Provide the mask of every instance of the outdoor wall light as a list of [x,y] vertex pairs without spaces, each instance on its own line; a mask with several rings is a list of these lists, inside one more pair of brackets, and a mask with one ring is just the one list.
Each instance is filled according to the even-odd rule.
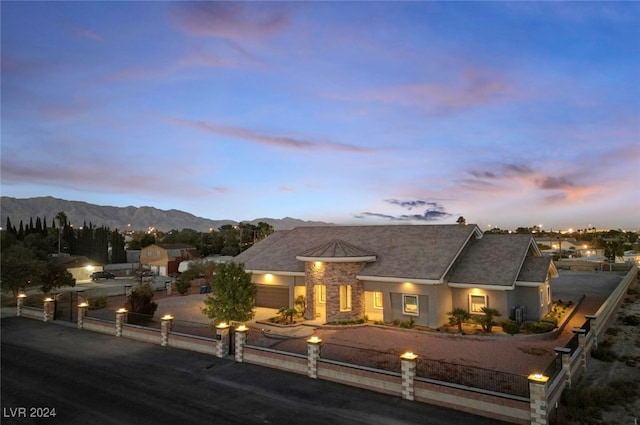
[[531,374],[528,376],[528,380],[531,381],[542,383],[546,383],[549,379],[549,377],[539,373],[533,373],[535,374]]
[[400,357],[405,360],[414,360],[419,356],[410,351],[403,353]]

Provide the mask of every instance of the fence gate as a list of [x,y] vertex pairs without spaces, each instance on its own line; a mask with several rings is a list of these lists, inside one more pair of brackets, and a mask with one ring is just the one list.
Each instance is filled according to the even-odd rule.
[[55,295],[54,302],[54,320],[62,320],[72,322],[77,322],[77,312],[78,296],[75,291],[71,291],[58,294]]

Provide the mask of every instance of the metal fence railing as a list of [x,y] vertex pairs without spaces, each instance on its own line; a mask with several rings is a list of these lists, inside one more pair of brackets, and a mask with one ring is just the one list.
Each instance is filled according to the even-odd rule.
[[386,352],[339,344],[331,343],[322,343],[320,351],[320,359],[332,360],[392,372],[401,373],[401,366],[400,353]]
[[418,357],[416,375],[418,377],[436,380],[465,386],[475,388],[522,397],[529,397],[529,384],[527,376],[493,370],[485,369],[474,366],[463,365]]

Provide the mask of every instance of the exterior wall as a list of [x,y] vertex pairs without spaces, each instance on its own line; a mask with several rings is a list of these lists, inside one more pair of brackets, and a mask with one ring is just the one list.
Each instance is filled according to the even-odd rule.
[[516,287],[515,300],[517,306],[524,306],[526,310],[525,320],[532,321],[538,321],[542,317],[541,312],[539,298],[539,287]]
[[307,299],[303,286],[300,286],[304,279],[302,277],[294,276],[288,276],[268,273],[266,274],[260,274],[252,273],[252,282],[256,284],[265,285],[285,286],[289,288],[289,308],[293,308],[294,306],[295,297],[299,295],[304,295]]
[[151,343],[155,344],[159,344],[161,340],[161,334],[159,329],[153,329],[151,328],[125,324],[122,328],[122,337]]
[[[381,291],[375,291],[373,292],[369,291],[365,291],[365,314],[368,318],[368,320],[375,321],[384,321],[384,308],[379,308],[375,307],[374,297],[375,292],[383,292]],[[383,300],[384,298],[384,292],[383,294]]]
[[308,371],[308,360],[306,356],[293,356],[290,354],[276,352],[271,350],[259,349],[254,347],[246,346],[244,348],[244,362],[250,363],[291,372],[307,375]]
[[521,401],[487,395],[480,393],[429,383],[417,379],[414,384],[415,392],[415,400],[421,402],[438,405],[456,410],[463,411],[508,422],[525,425],[530,423],[530,406],[528,401]]
[[401,377],[396,374],[384,374],[377,371],[372,371],[323,361],[319,361],[317,374],[318,378],[381,393],[392,395],[398,397],[402,395],[402,382]]
[[[396,283],[365,281],[364,284],[365,291],[370,292],[383,292],[383,321],[389,323],[395,320],[406,321],[411,319],[418,325],[436,328],[440,326],[442,315],[442,308],[437,301],[443,301],[446,305],[450,305],[450,301],[447,299],[449,290],[445,285],[426,285],[414,284],[409,282],[401,283]],[[403,314],[403,294],[413,295],[417,295],[419,300],[419,316]],[[446,312],[451,310],[447,310],[443,313],[446,317]]]
[[462,308],[470,312],[471,312],[471,308],[469,304],[470,295],[485,295],[487,298],[487,306],[490,308],[497,309],[504,319],[509,316],[511,308],[508,304],[509,297],[508,293],[513,291],[494,291],[477,288],[466,289],[468,288],[451,288],[452,292],[452,308]]
[[444,284],[434,286],[432,292],[435,292],[435,296],[430,297],[429,311],[432,312],[432,322],[438,324],[435,326],[431,323],[430,328],[436,328],[449,322],[449,317],[447,313],[453,311],[452,296],[452,289],[445,284]]
[[84,316],[83,329],[85,330],[97,332],[111,335],[115,335],[116,327],[115,322],[106,321],[88,317]]
[[147,265],[166,265],[168,261],[168,258],[166,250],[156,245],[151,245],[141,250],[140,259],[140,264]]
[[168,346],[207,354],[215,355],[216,353],[217,341],[210,339],[200,338],[196,336],[188,335],[182,335],[175,333],[170,333],[167,343]]

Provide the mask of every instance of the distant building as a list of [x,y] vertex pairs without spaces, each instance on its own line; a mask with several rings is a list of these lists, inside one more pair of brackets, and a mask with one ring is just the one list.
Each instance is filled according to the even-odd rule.
[[178,272],[178,265],[183,261],[194,259],[198,257],[197,249],[190,245],[177,243],[175,244],[153,244],[143,248],[140,253],[140,264],[144,267],[149,269],[156,274],[162,276],[166,276]]
[[89,280],[92,272],[101,271],[104,269],[103,265],[95,264],[88,258],[84,256],[58,255],[49,256],[53,262],[63,265],[72,275],[76,281],[85,280]]

